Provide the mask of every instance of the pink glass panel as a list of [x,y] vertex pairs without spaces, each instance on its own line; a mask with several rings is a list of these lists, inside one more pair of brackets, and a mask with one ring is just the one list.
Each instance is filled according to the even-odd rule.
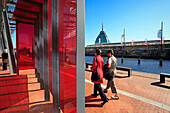
[[63,112],[66,113],[76,113],[76,71],[76,29],[76,0],[59,0],[59,72],[60,78],[59,76],[60,92],[60,106]]
[[19,23],[17,27],[18,27],[18,35],[17,33],[18,38],[17,39],[18,43],[18,47],[17,51],[18,50],[17,54],[19,54],[18,56],[19,70],[29,69],[33,69],[35,68],[34,65],[34,25],[28,24]]

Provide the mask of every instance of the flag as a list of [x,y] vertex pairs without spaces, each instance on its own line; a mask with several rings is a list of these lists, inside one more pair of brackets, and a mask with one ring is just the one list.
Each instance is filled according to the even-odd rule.
[[147,45],[147,39],[145,39],[145,45]]
[[157,33],[157,37],[160,38],[161,38],[162,32],[160,29]]
[[[162,37],[162,44],[164,44],[164,37]],[[161,45],[161,40],[160,43]]]
[[134,41],[133,39],[131,45],[134,46]]
[[121,41],[121,46],[123,46],[123,43]]

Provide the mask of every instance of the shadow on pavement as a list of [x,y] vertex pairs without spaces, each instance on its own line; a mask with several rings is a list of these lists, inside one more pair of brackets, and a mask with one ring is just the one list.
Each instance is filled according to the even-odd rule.
[[163,83],[158,82],[154,82],[150,84],[152,85],[164,88],[170,89],[170,86],[164,85],[163,84]]
[[117,76],[116,74],[115,78],[130,78],[127,76]]
[[[94,97],[90,95],[91,96],[86,96],[85,99],[85,107],[104,107],[100,104],[102,103],[96,104],[94,104],[94,102],[101,102],[101,99],[95,99],[95,97]],[[93,102],[93,103],[89,103],[92,102]],[[87,103],[88,103],[88,104],[87,105]]]
[[29,112],[34,113],[52,113],[53,111],[53,104],[51,103],[47,103],[49,104],[45,104],[35,105],[28,109],[23,111],[21,110],[9,112],[12,113],[31,113]]

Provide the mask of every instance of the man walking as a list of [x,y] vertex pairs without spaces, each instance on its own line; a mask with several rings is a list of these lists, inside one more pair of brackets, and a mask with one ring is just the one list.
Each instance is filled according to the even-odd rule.
[[108,57],[107,66],[109,73],[108,71],[109,74],[107,78],[108,81],[106,89],[104,89],[104,92],[107,93],[107,91],[111,86],[111,90],[114,95],[111,96],[112,99],[119,99],[119,96],[118,98],[116,87],[114,81],[114,76],[116,75],[116,71],[117,61],[115,57],[114,58],[114,54],[113,50],[108,50],[107,53]]

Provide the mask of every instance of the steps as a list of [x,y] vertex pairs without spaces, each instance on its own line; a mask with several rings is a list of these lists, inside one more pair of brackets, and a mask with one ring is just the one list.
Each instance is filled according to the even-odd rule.
[[[52,113],[52,104],[53,102],[51,101],[45,102],[44,95],[44,90],[41,90],[40,87],[40,83],[38,82],[38,78],[35,76],[34,71],[35,70],[30,69],[32,70],[23,70],[21,71],[19,76],[13,76],[0,78],[0,113],[6,113],[11,112],[9,113],[18,112],[25,112],[23,113],[29,112],[33,113],[42,112],[47,112]],[[50,95],[52,101],[52,95],[51,96]]]

